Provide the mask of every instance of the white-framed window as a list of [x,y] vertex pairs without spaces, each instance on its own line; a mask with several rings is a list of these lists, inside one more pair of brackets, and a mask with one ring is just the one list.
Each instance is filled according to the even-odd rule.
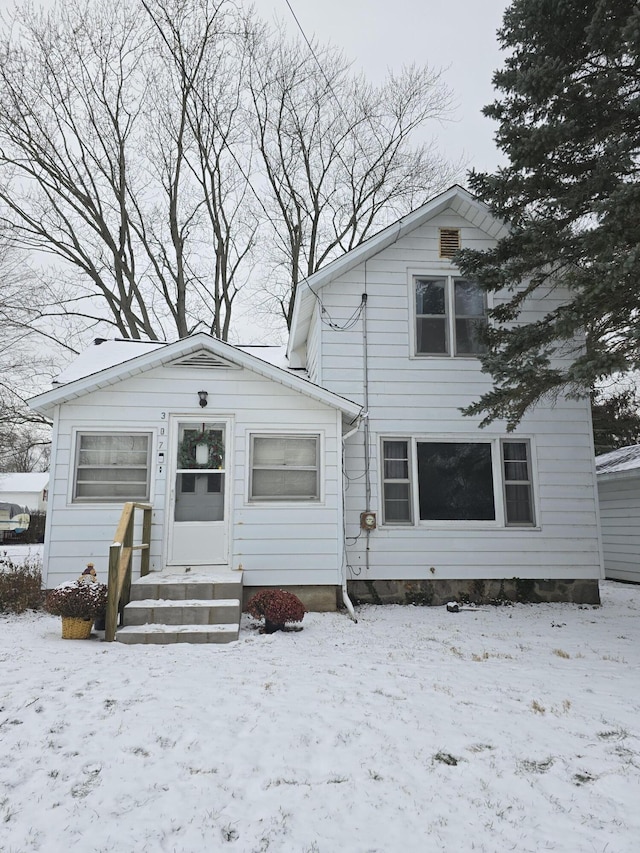
[[382,515],[384,525],[412,525],[422,523],[474,523],[495,526],[535,526],[530,440],[493,439],[480,441],[388,437],[382,439]]
[[530,444],[528,440],[505,439],[501,442],[502,453],[504,499],[506,524],[510,526],[533,526],[535,522]]
[[410,443],[409,439],[385,439],[382,446],[383,454],[383,517],[384,523],[393,524],[413,524],[411,481],[411,472]]
[[110,502],[132,500],[148,500],[150,495],[150,459],[152,440],[152,433],[100,432],[77,431],[75,441],[75,460],[72,498],[74,502]]
[[253,434],[251,438],[251,446],[249,499],[253,501],[316,501],[320,499],[320,436],[304,434],[279,434],[267,435]]
[[416,356],[441,356],[474,357],[484,352],[486,348],[481,336],[487,324],[487,306],[486,295],[476,282],[453,275],[413,275],[412,280],[415,323],[414,334],[414,352]]

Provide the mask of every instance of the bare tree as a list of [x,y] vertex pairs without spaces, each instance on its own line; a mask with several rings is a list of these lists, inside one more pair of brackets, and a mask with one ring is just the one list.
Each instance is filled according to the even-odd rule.
[[36,288],[24,257],[14,249],[7,234],[0,231],[0,327],[2,331],[0,338],[0,470],[27,471],[46,467],[50,442],[48,421],[30,410],[26,404],[26,398],[35,393],[50,379],[54,361],[51,347],[47,350],[40,344],[49,339],[48,333],[38,334],[39,305],[35,298]]
[[257,264],[266,282],[265,266],[275,270],[270,294],[288,325],[297,283],[339,252],[351,248],[450,180],[452,172],[428,144],[412,144],[425,123],[446,114],[449,96],[436,73],[412,67],[375,88],[351,72],[344,57],[332,49],[292,43],[228,0],[86,0],[81,5],[62,2],[47,12],[24,4],[0,28],[0,218],[21,248],[55,260],[55,273],[43,281],[34,310],[54,324],[86,331],[105,324],[122,337],[155,339],[187,335],[200,328],[226,340],[230,333],[234,302]]
[[446,163],[431,143],[413,144],[416,133],[430,121],[445,118],[452,100],[438,73],[427,68],[407,67],[398,76],[391,74],[381,86],[372,86],[360,75],[353,75],[343,54],[331,47],[286,42],[279,32],[273,38],[254,40],[250,80],[251,101],[257,147],[270,191],[268,219],[275,236],[273,263],[281,271],[272,294],[289,327],[297,285],[335,255],[355,247],[374,232],[449,184],[459,168]]
[[206,66],[223,53],[236,12],[231,3],[199,0],[97,4],[90,1],[82,7],[62,5],[47,13],[23,6],[6,35],[0,56],[0,198],[9,210],[15,237],[23,247],[50,253],[66,262],[66,269],[75,273],[69,284],[74,304],[64,302],[66,312],[85,317],[88,324],[104,318],[124,337],[156,339],[170,334],[184,336],[200,326],[224,337],[228,332],[231,304],[239,276],[220,274],[220,254],[232,247],[218,234],[211,238],[211,221],[202,191],[202,149],[205,144],[193,137],[195,118],[204,98],[195,89],[206,81]]

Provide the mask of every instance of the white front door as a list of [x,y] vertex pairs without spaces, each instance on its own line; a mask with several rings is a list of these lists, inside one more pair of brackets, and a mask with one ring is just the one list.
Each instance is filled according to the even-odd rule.
[[227,506],[226,445],[227,423],[215,420],[199,421],[182,418],[172,422],[173,443],[170,498],[169,505],[168,557],[167,565],[174,566],[223,565],[227,564]]

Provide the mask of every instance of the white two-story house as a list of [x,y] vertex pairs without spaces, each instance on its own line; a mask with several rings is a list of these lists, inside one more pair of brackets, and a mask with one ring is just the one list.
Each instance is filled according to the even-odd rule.
[[[491,387],[491,378],[481,372],[479,328],[486,322],[487,299],[474,282],[462,279],[451,258],[459,247],[490,248],[505,227],[465,190],[455,186],[319,271],[298,288],[288,347],[236,347],[201,334],[172,343],[99,341],[61,375],[53,389],[31,400],[31,406],[54,421],[45,569],[48,588],[79,573],[89,559],[103,570],[124,500],[137,500],[153,506],[150,573],[242,572],[246,596],[258,588],[276,586],[295,590],[312,609],[333,607],[343,599],[437,603],[466,595],[475,600],[507,597],[597,602],[602,566],[597,519],[597,495],[588,400],[558,399],[531,410],[512,434],[498,421],[481,430],[478,419],[463,416],[460,411]],[[526,319],[545,314],[558,292],[527,302]]]

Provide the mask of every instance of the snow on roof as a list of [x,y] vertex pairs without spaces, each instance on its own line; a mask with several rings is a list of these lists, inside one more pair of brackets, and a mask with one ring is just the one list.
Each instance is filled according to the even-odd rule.
[[282,345],[236,345],[236,348],[281,369],[290,370],[288,360],[286,354],[286,346]]
[[[96,339],[95,343],[84,351],[55,378],[54,385],[62,385],[91,375],[167,345],[167,342],[114,339],[110,340]],[[272,365],[288,371],[289,367],[286,356],[286,347],[279,345],[236,345],[236,348]]]
[[596,468],[597,474],[607,474],[640,469],[640,444],[620,448],[596,457]]
[[89,347],[84,351],[56,377],[53,384],[62,385],[80,379],[131,359],[166,345],[166,342],[139,341],[116,339],[112,340],[96,339],[93,345]]
[[20,492],[37,493],[46,488],[49,480],[49,472],[32,472],[30,473],[0,473],[0,492],[10,493],[13,492]]

